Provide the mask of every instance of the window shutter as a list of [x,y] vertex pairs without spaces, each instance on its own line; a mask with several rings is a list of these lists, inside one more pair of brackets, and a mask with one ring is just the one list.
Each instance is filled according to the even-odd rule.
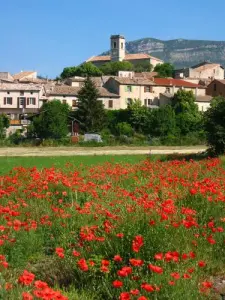
[[152,94],[153,90],[153,87],[151,85],[150,87],[150,91]]
[[6,105],[6,97],[4,97],[4,105]]
[[36,98],[34,98],[34,105],[36,105]]
[[29,98],[27,98],[27,105],[29,105]]
[[144,91],[146,94],[147,90],[146,86],[144,86],[144,87]]

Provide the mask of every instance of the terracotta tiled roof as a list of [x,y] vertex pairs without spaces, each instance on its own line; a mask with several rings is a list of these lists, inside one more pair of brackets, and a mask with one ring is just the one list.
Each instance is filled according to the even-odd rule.
[[113,97],[117,98],[121,97],[117,94],[109,92],[106,88],[102,87],[98,87],[98,90],[101,97],[110,97],[114,98]]
[[114,76],[110,76],[104,75],[105,76],[97,77],[91,77],[91,80],[95,83],[96,87],[101,87],[107,82],[109,78],[113,77]]
[[200,72],[205,70],[210,69],[221,66],[218,64],[212,64],[208,63],[210,64],[206,64],[202,66],[200,66],[196,68],[194,68],[194,70]]
[[[144,59],[149,59],[151,58],[156,60],[161,61],[160,59],[144,53],[137,53],[135,54],[126,54],[124,60],[126,61]],[[107,62],[111,61],[111,56],[109,55],[105,56],[94,56],[88,59],[86,62],[99,62],[103,61]]]
[[43,83],[43,84],[48,82],[47,79],[32,78],[28,78],[24,77],[26,78],[21,78],[19,81],[19,82],[24,83]]
[[122,85],[154,85],[154,82],[150,80],[143,78],[137,78],[133,77],[135,78],[121,77],[114,77],[115,80]]
[[181,87],[198,88],[206,88],[202,86],[198,84],[197,84],[182,80],[178,79],[168,78],[154,78],[153,80],[155,84],[155,85],[164,86],[174,86]]
[[132,60],[146,59],[150,59],[150,56],[148,54],[142,53],[137,53],[135,54],[127,54],[125,55],[125,59],[123,60],[129,60],[127,61]]
[[95,62],[100,61],[110,61],[111,59],[110,55],[106,55],[108,56],[94,56],[88,59],[86,62],[92,62],[95,61],[93,62],[97,61]]
[[61,85],[57,86],[57,85],[52,88],[52,91],[49,92],[50,95],[70,95],[74,96],[77,95],[80,88],[78,87],[74,87],[65,85]]
[[[55,86],[52,91],[49,92],[49,95],[57,96],[58,95],[63,95],[67,96],[69,95],[73,96],[77,96],[80,89],[80,87],[75,87],[63,85],[61,86]],[[119,97],[119,95],[109,92],[108,90],[102,87],[97,87],[100,95],[102,97]]]
[[32,71],[25,71],[23,72],[18,73],[14,75],[13,74],[13,78],[16,80],[19,80],[33,74],[34,73],[36,72]]
[[137,71],[134,75],[135,77],[144,78],[150,79],[158,75],[158,72],[145,72],[137,73]]
[[43,88],[39,85],[30,84],[14,83],[0,83],[0,90],[17,91],[17,90],[19,91],[23,91],[27,90],[32,91],[38,91],[42,89]]

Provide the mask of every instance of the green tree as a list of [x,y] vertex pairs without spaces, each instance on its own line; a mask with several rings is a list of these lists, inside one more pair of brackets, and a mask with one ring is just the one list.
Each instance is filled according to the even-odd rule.
[[158,77],[163,77],[161,78],[169,77],[173,77],[174,71],[174,66],[172,64],[168,63],[165,63],[161,64],[157,64],[154,69],[155,72],[158,72]]
[[77,68],[78,67],[73,66],[75,67],[65,67],[63,70],[63,71],[60,76],[63,80],[64,79],[75,76]]
[[76,76],[86,77],[91,76],[100,76],[102,75],[102,71],[100,69],[90,62],[88,62],[76,67],[68,67],[64,68],[64,69],[60,76],[63,79]]
[[0,116],[0,139],[3,139],[5,137],[6,133],[6,129],[9,127],[10,123],[9,118],[6,116],[8,115],[2,114]]
[[169,135],[174,135],[176,132],[176,118],[175,113],[171,105],[165,105],[157,109],[153,109],[152,111],[151,118],[149,118],[149,134],[155,137],[165,137]]
[[153,69],[153,65],[152,65],[148,62],[141,62],[139,63],[134,65],[134,71],[139,73],[140,71],[140,73],[143,72],[151,72]]
[[45,103],[43,105],[40,110],[39,116],[34,117],[32,125],[28,129],[28,134],[34,136],[41,138],[48,138],[57,139],[62,138],[67,136],[69,132],[68,125],[68,117],[70,109],[68,104],[64,104],[59,100],[55,99],[55,100]]
[[117,61],[115,62],[110,62],[105,64],[100,67],[100,69],[104,75],[111,75],[115,76],[117,75],[119,71],[133,71],[134,69],[134,65],[127,61]]
[[192,91],[179,90],[174,96],[172,99],[172,106],[175,112],[176,118],[176,124],[179,131],[181,135],[185,135],[191,132],[196,132],[202,129],[202,114],[199,112],[197,104],[195,102],[195,97]]
[[148,120],[150,116],[151,110],[146,107],[147,106],[142,106],[141,101],[138,99],[134,99],[134,101],[128,107],[129,114],[130,118],[130,122],[132,126],[135,130],[136,132],[140,132],[141,133],[146,132]]
[[101,101],[98,100],[100,96],[98,90],[95,85],[89,77],[85,80],[84,86],[82,87],[78,93],[78,109],[76,113],[76,115],[78,119],[81,123],[80,125],[83,132],[96,132],[101,131],[104,127],[106,123],[106,116],[105,112],[104,107]]
[[207,142],[208,144],[216,155],[220,155],[225,153],[225,98],[224,98],[220,96],[219,97],[215,97],[211,102],[210,108],[204,113],[204,127],[206,132]]

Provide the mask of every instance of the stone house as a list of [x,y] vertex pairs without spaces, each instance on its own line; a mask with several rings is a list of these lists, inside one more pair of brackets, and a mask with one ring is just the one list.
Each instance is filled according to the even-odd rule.
[[170,78],[156,78],[148,79],[135,77],[133,78],[119,77],[115,77],[109,79],[104,86],[111,92],[120,95],[120,108],[123,109],[127,108],[127,105],[131,103],[136,99],[140,100],[142,104],[148,107],[157,106],[163,105],[170,102],[169,98],[164,95],[172,96],[179,90],[183,89],[187,91],[192,91],[196,97],[199,96],[205,96],[205,87],[195,84],[181,80],[174,79]]
[[[60,85],[56,85],[48,94],[48,101],[50,101],[56,99],[62,101],[62,103],[67,103],[73,110],[77,109],[78,101],[78,93],[80,89],[80,87],[74,86]],[[100,96],[98,100],[101,101],[106,109],[119,109],[120,107],[120,97],[118,94],[109,92],[106,88],[102,87],[97,87],[99,92]]]
[[126,44],[125,37],[120,35],[112,35],[110,39],[110,55],[98,56],[94,56],[85,61],[90,62],[97,66],[98,67],[102,66],[102,65],[111,61],[126,61],[130,62],[135,65],[136,64],[148,63],[152,65],[153,65],[154,68],[157,64],[161,64],[164,62],[158,58],[157,58],[145,53],[141,53],[131,54],[126,53]]
[[31,84],[9,83],[0,83],[0,114],[4,113],[9,116],[10,122],[10,127],[9,131],[13,132],[16,129],[20,129],[27,124],[26,116],[30,114],[37,113],[40,106],[40,100],[42,93],[42,86]]
[[[197,95],[195,101],[198,107],[198,110],[202,112],[206,111],[210,106],[210,103],[212,99],[212,97],[207,95],[201,96],[203,95]],[[160,106],[166,105],[167,104],[171,104],[171,98],[175,95],[168,93],[162,93],[164,94],[160,94]]]
[[213,81],[208,85],[206,90],[206,94],[212,96],[212,97],[221,96],[225,97],[225,80],[215,80]]
[[223,80],[224,78],[224,68],[219,64],[212,63],[206,62],[204,62],[197,65],[193,66],[189,68],[185,68],[178,70],[175,71],[175,78],[178,79],[183,79],[197,83],[196,80],[198,81],[202,80],[209,80],[211,81],[215,79]]
[[16,81],[20,82],[24,80],[24,79],[28,80],[26,79],[37,79],[37,72],[35,71],[20,71],[22,72],[13,75],[14,82],[15,81]]

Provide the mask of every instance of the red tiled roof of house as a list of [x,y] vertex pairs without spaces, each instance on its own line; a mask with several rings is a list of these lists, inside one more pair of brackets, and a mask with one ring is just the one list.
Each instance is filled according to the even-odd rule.
[[172,86],[192,88],[206,88],[201,85],[186,81],[178,79],[168,78],[154,78],[153,81],[156,85],[165,86]]

